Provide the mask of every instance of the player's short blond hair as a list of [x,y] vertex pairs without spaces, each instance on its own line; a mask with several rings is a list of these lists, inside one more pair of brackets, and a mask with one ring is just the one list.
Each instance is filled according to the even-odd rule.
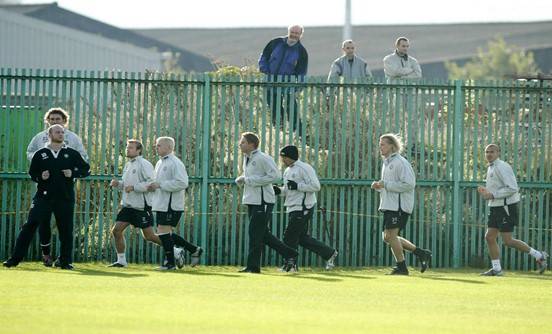
[[175,147],[175,141],[173,137],[165,136],[161,137],[159,137],[156,139],[156,143],[164,142],[164,143],[168,144],[169,147],[171,151],[173,151]]
[[381,140],[385,139],[388,143],[392,145],[394,148],[393,152],[396,153],[402,153],[404,149],[404,145],[401,136],[391,133],[386,133],[388,134],[384,134],[380,137],[380,141]]

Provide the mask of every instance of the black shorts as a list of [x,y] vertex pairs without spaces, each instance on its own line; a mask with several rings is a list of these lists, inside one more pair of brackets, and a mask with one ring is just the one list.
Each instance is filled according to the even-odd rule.
[[142,229],[154,226],[153,225],[153,216],[151,211],[151,207],[148,207],[144,210],[140,210],[132,208],[127,207],[123,207],[119,212],[115,221],[119,221],[129,223],[134,226]]
[[488,218],[488,228],[497,228],[501,232],[513,232],[514,226],[518,225],[518,203],[507,205],[508,213],[504,206],[496,207],[491,207],[490,212]]
[[167,212],[155,211],[156,217],[156,223],[158,226],[161,225],[169,225],[175,227],[177,226],[182,215],[183,211],[174,211],[169,208]]
[[399,230],[403,229],[406,225],[407,222],[410,215],[402,210],[396,211],[385,210],[384,212],[383,210],[384,218],[384,230],[391,229],[399,228]]

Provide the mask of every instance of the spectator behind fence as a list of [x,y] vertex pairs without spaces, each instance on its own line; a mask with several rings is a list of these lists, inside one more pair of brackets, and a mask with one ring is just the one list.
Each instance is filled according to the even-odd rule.
[[372,74],[365,60],[359,57],[355,53],[355,43],[351,40],[345,40],[342,44],[343,55],[332,62],[327,82],[336,81],[338,77],[343,77],[346,81],[361,80],[367,78],[371,78]]
[[[288,28],[288,35],[272,39],[264,48],[259,60],[259,68],[261,72],[269,75],[270,80],[275,80],[277,75],[285,76],[286,81],[301,79],[307,74],[308,60],[308,55],[307,51],[300,41],[304,31],[303,27],[299,25],[293,25]],[[278,111],[277,108],[279,100],[280,106],[279,114],[282,122],[286,114],[291,123],[294,131],[298,130],[297,134],[302,135],[302,129],[301,120],[298,114],[298,102],[295,95],[297,89],[285,87],[279,91],[276,87],[269,87],[267,91],[267,102],[272,111],[272,122],[276,127]]]
[[388,55],[383,59],[385,75],[388,81],[396,79],[418,79],[422,77],[422,73],[421,68],[418,62],[415,58],[408,55],[409,41],[406,37],[398,37],[395,43],[395,50],[392,54]]

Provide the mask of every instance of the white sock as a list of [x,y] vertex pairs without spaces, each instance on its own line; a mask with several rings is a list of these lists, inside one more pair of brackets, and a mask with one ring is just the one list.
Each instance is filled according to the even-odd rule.
[[127,264],[126,257],[125,253],[117,253],[117,262],[121,264]]
[[498,259],[496,260],[491,260],[493,270],[497,271],[497,272],[501,271],[501,267],[500,260]]
[[540,260],[542,257],[542,253],[539,251],[532,248],[530,248],[529,254],[535,258],[536,260]]

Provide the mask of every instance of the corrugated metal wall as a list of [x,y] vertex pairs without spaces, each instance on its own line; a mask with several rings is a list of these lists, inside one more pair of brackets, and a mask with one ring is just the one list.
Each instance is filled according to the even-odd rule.
[[0,10],[0,63],[2,67],[25,68],[40,68],[59,69],[141,71],[161,69],[162,57],[160,53],[115,41],[99,36],[78,31],[11,12]]

